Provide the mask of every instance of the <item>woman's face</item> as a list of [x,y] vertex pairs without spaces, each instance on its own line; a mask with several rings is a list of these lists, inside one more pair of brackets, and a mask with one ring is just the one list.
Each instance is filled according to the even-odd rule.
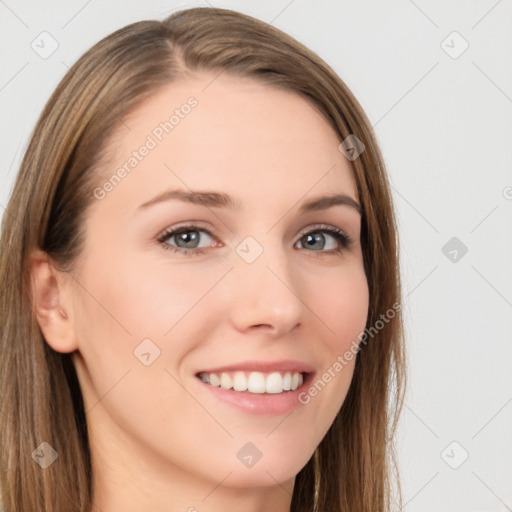
[[[280,484],[291,493],[294,477],[306,463],[330,427],[345,398],[352,378],[355,359],[336,365],[365,328],[368,308],[368,291],[360,243],[360,214],[354,206],[340,203],[301,210],[305,202],[342,193],[358,203],[357,188],[349,162],[337,147],[341,141],[325,119],[305,100],[291,92],[274,89],[246,79],[202,74],[196,79],[168,85],[134,112],[118,130],[111,166],[104,166],[85,225],[85,247],[74,273],[73,290],[74,360],[84,397],[95,470],[114,479],[125,471],[137,484],[152,471],[151,492],[157,492],[158,480],[189,482],[199,479],[211,490],[218,484],[234,487],[265,487]],[[286,372],[309,370],[306,380],[296,391],[253,393],[218,389],[198,378],[198,372],[231,366],[234,370],[247,363],[277,363],[264,371],[263,377],[280,369],[287,383]],[[209,193],[204,204],[171,196],[170,191]],[[330,368],[330,375],[312,396],[308,391]],[[262,384],[279,391],[280,378],[275,375]],[[352,240],[348,245],[327,229],[340,230]],[[229,195],[237,206],[223,204],[215,194]],[[249,378],[256,387],[261,384],[261,374]],[[180,236],[168,233],[191,224]],[[251,366],[243,367],[249,377]]]

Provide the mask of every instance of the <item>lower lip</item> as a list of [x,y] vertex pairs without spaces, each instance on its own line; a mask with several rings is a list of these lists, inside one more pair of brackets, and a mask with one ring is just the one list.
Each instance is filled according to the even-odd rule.
[[220,400],[246,413],[262,415],[280,415],[288,413],[292,411],[303,404],[299,401],[299,395],[307,389],[314,376],[313,372],[305,375],[304,381],[296,390],[273,394],[265,393],[251,393],[247,391],[241,392],[231,390],[226,390],[220,387],[215,387],[203,381],[199,377],[195,377],[201,385],[212,393]]

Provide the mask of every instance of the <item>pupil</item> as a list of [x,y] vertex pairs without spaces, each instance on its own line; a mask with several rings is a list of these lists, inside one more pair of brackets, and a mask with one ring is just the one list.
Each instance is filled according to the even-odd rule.
[[[307,235],[307,245],[311,247],[316,241],[322,242],[324,238],[324,236],[320,233],[318,233],[314,235]],[[312,241],[312,243],[309,242]]]
[[197,243],[198,239],[198,235],[197,231],[188,231],[178,235],[178,240],[181,241],[185,242],[185,244],[189,244],[192,243],[192,246],[188,245],[185,247],[196,247],[193,242]]

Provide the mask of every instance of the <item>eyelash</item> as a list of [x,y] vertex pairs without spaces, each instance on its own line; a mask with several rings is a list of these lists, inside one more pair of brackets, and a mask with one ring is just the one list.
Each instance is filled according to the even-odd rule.
[[[176,253],[180,253],[183,255],[200,255],[205,253],[206,249],[195,249],[191,250],[170,245],[165,241],[173,236],[191,231],[201,231],[206,233],[213,238],[215,238],[209,231],[193,224],[189,224],[166,230],[156,238],[158,242],[166,250],[170,250]],[[321,232],[326,232],[333,236],[339,243],[341,247],[333,250],[319,251],[318,258],[322,255],[331,255],[338,256],[348,248],[353,242],[351,237],[341,230],[332,226],[324,225],[319,225],[302,231],[299,237],[299,241],[304,235]],[[318,251],[308,251],[311,252],[316,252]]]

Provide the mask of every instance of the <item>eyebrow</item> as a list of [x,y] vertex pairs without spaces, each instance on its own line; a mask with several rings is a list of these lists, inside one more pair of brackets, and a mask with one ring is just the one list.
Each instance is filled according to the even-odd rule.
[[[179,200],[206,207],[225,208],[237,210],[241,210],[241,203],[231,196],[227,194],[213,191],[189,191],[175,189],[165,191],[139,206],[137,211],[146,209],[158,203],[174,200]],[[331,207],[339,205],[348,206],[354,209],[362,216],[362,209],[359,203],[348,195],[342,194],[336,194],[328,196],[321,196],[310,200],[302,204],[299,211],[302,213],[327,209]]]

